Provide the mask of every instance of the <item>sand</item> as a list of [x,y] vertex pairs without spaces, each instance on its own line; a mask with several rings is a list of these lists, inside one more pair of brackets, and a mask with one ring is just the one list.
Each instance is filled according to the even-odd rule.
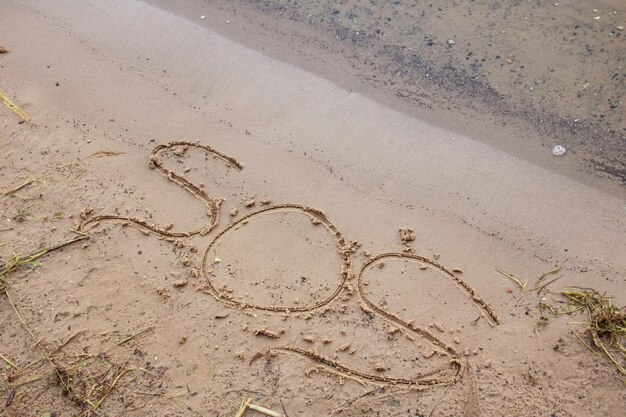
[[[225,37],[199,14],[193,19],[137,1],[46,2],[9,0],[1,5],[2,46],[10,51],[0,56],[0,90],[33,118],[26,124],[4,107],[0,113],[0,193],[33,178],[34,182],[0,200],[0,260],[77,236],[75,229],[90,237],[41,258],[5,277],[10,297],[38,341],[36,345],[22,326],[5,295],[0,298],[2,373],[0,414],[10,416],[77,415],[91,407],[71,399],[91,395],[102,415],[235,416],[243,397],[292,417],[328,415],[433,416],[479,415],[554,416],[623,415],[626,391],[613,364],[588,350],[571,330],[584,331],[584,315],[555,317],[539,310],[539,302],[557,303],[558,294],[525,292],[495,270],[499,268],[533,284],[544,273],[561,266],[553,291],[574,285],[592,287],[615,296],[616,305],[626,305],[626,205],[622,188],[568,167],[569,156],[538,161],[427,122],[363,93]],[[175,140],[198,142],[240,162],[243,168],[193,147],[178,147],[162,155],[162,166],[190,184],[171,181],[148,164],[152,149]],[[42,357],[44,351],[68,375],[81,375],[92,384],[106,380],[111,390],[95,391],[55,372]],[[119,218],[139,218],[157,226],[157,232]],[[189,237],[171,235],[200,229],[215,222],[215,227]],[[398,229],[412,229],[415,239],[400,234]],[[118,217],[89,222],[100,214]]]
[[626,129],[622,99],[626,91],[623,72],[626,54],[624,27],[625,4],[621,0],[546,2],[517,1],[511,2],[476,2],[472,0],[415,2],[409,1],[310,1],[264,0],[211,1],[184,0],[174,3],[161,0],[149,1],[208,27],[277,59],[303,67],[337,83],[347,90],[356,90],[393,108],[443,128],[471,136],[514,155],[550,168],[551,149],[558,143],[568,149],[570,157],[557,168],[559,172],[596,187],[606,188],[611,182],[590,180],[596,176],[579,174],[597,174],[623,186],[626,179],[624,144],[626,140]]

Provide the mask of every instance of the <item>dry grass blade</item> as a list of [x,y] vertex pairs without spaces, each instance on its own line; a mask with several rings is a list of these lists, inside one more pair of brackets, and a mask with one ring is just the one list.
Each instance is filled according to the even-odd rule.
[[537,294],[539,294],[549,285],[557,281],[563,277],[561,276],[555,278],[540,286],[536,286],[530,291],[537,291]]
[[0,100],[6,107],[12,111],[19,117],[23,120],[25,121],[29,121],[31,120],[30,116],[19,107],[12,102],[6,95],[0,92]]
[[235,417],[242,417],[245,413],[248,408],[248,406],[252,403],[252,399],[251,398],[247,399],[243,398],[245,399],[242,399],[242,402]]
[[18,186],[12,189],[6,191],[0,194],[3,197],[11,195],[32,184],[37,181],[39,181],[50,175],[52,173],[56,171],[60,171],[66,168],[70,167],[77,167],[77,163],[71,162],[59,165],[54,168],[47,171],[43,174],[37,177],[32,177],[27,180]]
[[69,387],[65,383],[59,371],[56,367],[52,359],[45,348],[40,344],[38,339],[24,320],[21,314],[15,305],[6,287],[4,287],[3,291],[9,303],[21,324],[28,334],[33,342],[33,346],[37,346],[39,348],[46,359],[54,368],[59,379],[65,390],[69,391]]
[[265,408],[265,407],[254,404],[249,404],[248,407],[250,409],[266,415],[272,417],[285,417],[285,415],[281,413]]
[[12,270],[22,266],[30,264],[46,254],[60,249],[64,247],[89,238],[87,234],[86,236],[81,236],[49,246],[37,250],[28,255],[22,257],[19,255],[14,255],[9,261],[4,264],[0,264],[0,280]]
[[38,177],[34,177],[27,180],[23,183],[18,186],[3,193],[2,194],[1,196],[4,197],[11,195],[19,191],[29,185],[45,177],[51,173],[52,172],[51,170]]
[[497,272],[508,278],[519,286],[522,292],[525,292],[526,287],[528,283],[528,280],[523,283],[512,275],[500,269],[496,269]]
[[558,273],[562,268],[562,266],[559,267],[553,270],[546,272],[539,277],[536,282],[533,289],[538,288],[541,284],[542,282],[547,276]]
[[88,158],[93,157],[99,157],[116,156],[125,154],[125,152],[115,151],[98,151],[88,156]]
[[60,381],[64,386],[65,389],[70,389],[64,383],[59,372],[54,363],[47,350],[39,343],[39,339],[35,335],[23,318],[21,314],[12,299],[3,278],[14,269],[27,264],[31,263],[45,254],[59,249],[76,242],[86,239],[86,237],[80,237],[46,247],[27,255],[24,259],[16,255],[7,263],[0,266],[0,291],[5,295],[7,300],[21,324],[28,334],[33,342],[33,346],[37,346],[41,351],[46,359],[54,368]]
[[119,342],[118,342],[116,346],[121,346],[136,338],[137,338],[142,335],[149,332],[151,332],[155,329],[153,327],[149,327],[142,330],[127,337]]
[[0,358],[13,368],[17,370],[19,368],[13,363],[6,357],[0,353]]

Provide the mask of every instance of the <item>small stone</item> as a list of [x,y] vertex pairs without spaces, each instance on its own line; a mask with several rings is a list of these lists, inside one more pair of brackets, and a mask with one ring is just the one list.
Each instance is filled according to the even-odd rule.
[[202,20],[203,20],[207,17],[205,15],[201,15],[200,18]]
[[229,211],[230,216],[234,217],[235,216],[238,214],[238,209],[235,207],[233,207],[230,211],[230,213]]
[[435,355],[436,351],[432,350],[428,352],[422,352],[422,356],[427,359]]
[[380,362],[379,362],[374,365],[374,369],[379,372],[382,372],[386,370],[387,369],[385,365]]
[[551,153],[555,156],[562,156],[566,153],[566,149],[564,147],[560,145],[555,145]]
[[456,42],[452,39],[449,39],[447,42],[448,45],[454,45],[455,43]]
[[181,278],[183,279],[176,280],[173,284],[174,287],[177,288],[183,287],[183,286],[187,285],[188,281],[186,278]]
[[509,58],[507,58],[506,60],[505,58],[505,63],[509,64],[510,66],[513,62],[513,60]]
[[616,29],[622,31],[624,30],[624,26],[622,25],[618,26],[617,25]]
[[252,198],[244,202],[244,206],[247,207],[251,207],[255,205],[255,200]]
[[186,335],[182,335],[179,339],[179,344],[185,344],[187,340],[187,336]]

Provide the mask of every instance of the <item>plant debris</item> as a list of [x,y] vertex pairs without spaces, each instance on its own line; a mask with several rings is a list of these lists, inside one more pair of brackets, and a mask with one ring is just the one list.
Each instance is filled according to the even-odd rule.
[[528,282],[527,280],[523,283],[512,275],[506,272],[501,269],[496,269],[497,272],[508,278],[519,286],[523,294],[525,292]]
[[285,417],[285,414],[280,413],[252,403],[252,399],[250,398],[246,399],[244,398],[236,415],[236,417],[241,417],[245,414],[248,409],[258,412],[271,417]]
[[[619,308],[612,303],[611,298],[601,294],[593,289],[582,288],[575,291],[562,291],[561,294],[567,299],[566,304],[576,308],[572,312],[584,310],[588,313],[589,322],[586,331],[591,340],[591,345],[599,349],[611,361],[622,376],[626,376],[626,369],[622,364],[626,355],[626,306]],[[622,357],[621,361],[616,360],[614,355],[619,355]]]
[[31,119],[29,115],[19,107],[12,102],[6,95],[1,92],[0,93],[0,100],[6,107],[12,111],[19,117],[24,121],[30,121]]
[[99,151],[89,155],[88,158],[93,157],[101,157],[116,156],[125,154],[125,152],[117,151],[108,151],[102,150],[104,151]]

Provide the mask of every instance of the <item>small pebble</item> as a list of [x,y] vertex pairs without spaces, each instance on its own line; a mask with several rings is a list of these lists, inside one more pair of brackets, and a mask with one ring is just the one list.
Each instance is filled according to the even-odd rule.
[[173,284],[173,285],[175,288],[179,288],[184,286],[187,285],[188,281],[187,279],[183,278],[182,279],[176,280]]
[[552,154],[555,156],[562,156],[566,153],[566,149],[562,146],[560,145],[556,145],[552,150]]

